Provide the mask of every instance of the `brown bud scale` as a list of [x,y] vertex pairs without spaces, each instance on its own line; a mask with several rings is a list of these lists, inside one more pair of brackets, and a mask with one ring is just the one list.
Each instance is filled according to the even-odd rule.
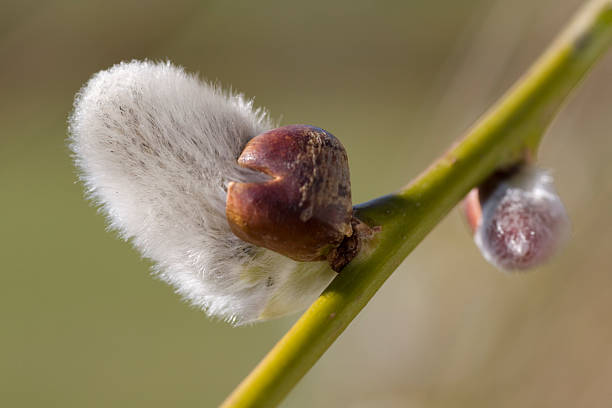
[[298,261],[313,261],[326,259],[330,252],[341,244],[345,238],[352,235],[351,219],[352,209],[349,168],[347,155],[342,145],[334,136],[322,129],[306,125],[292,125],[278,128],[256,136],[248,142],[238,160],[240,166],[270,175],[269,181],[245,183],[233,182],[229,184],[226,207],[226,215],[232,231],[241,239],[275,251]]

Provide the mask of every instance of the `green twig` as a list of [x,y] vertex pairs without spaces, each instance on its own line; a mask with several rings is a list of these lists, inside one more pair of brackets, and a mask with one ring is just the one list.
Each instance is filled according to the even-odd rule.
[[350,263],[224,403],[223,407],[267,407],[277,405],[313,365],[344,330],[402,261],[433,228],[466,194],[501,166],[512,164],[530,154],[535,155],[541,137],[571,90],[584,76],[590,67],[612,42],[612,1],[595,0],[588,3],[573,20],[566,30],[513,88],[453,147],[412,183],[398,192],[355,207],[356,216],[371,226],[380,226],[381,230],[357,258]]

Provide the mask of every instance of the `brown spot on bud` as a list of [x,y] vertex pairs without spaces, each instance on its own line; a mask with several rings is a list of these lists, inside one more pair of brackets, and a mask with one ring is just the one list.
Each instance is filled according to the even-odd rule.
[[310,261],[323,260],[348,237],[353,233],[351,225],[352,209],[349,168],[347,155],[342,145],[334,136],[322,129],[306,125],[292,125],[278,128],[256,136],[248,142],[238,160],[238,165],[267,174],[271,179],[263,182],[245,183],[233,182],[229,184],[226,207],[226,215],[232,231],[243,240],[275,251],[298,261]]

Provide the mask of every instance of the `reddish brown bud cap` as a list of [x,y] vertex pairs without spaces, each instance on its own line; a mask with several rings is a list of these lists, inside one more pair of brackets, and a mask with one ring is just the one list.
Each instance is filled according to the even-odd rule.
[[352,207],[348,161],[347,155],[341,143],[331,134],[322,129],[306,125],[291,125],[278,128],[259,135],[249,141],[238,160],[238,165],[270,175],[271,179],[265,182],[247,183],[233,182],[229,184],[226,207],[226,215],[232,231],[240,238],[255,245],[268,248],[298,261],[324,260],[330,250],[340,245],[344,238],[352,234],[351,220],[352,216]]

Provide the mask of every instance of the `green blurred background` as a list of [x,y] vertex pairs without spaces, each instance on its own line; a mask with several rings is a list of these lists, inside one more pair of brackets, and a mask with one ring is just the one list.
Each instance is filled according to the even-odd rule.
[[[115,1],[0,1],[0,407],[172,407],[217,405],[290,326],[297,316],[243,328],[231,328],[187,306],[165,285],[149,276],[150,263],[105,228],[104,219],[83,198],[66,145],[66,122],[75,92],[94,73],[120,61],[136,58],[167,59],[254,97],[284,123],[310,123],[327,129],[340,138],[349,152],[355,203],[395,190],[420,172],[478,117],[532,62],[582,2],[578,0],[522,0],[286,2]],[[543,143],[541,164],[554,170],[559,191],[574,222],[572,242],[547,266],[528,274],[506,275],[482,261],[457,211],[450,214],[401,266],[362,313],[286,400],[284,407],[426,407],[609,406],[612,401],[612,283],[611,142],[612,53],[599,64],[558,117]]]

